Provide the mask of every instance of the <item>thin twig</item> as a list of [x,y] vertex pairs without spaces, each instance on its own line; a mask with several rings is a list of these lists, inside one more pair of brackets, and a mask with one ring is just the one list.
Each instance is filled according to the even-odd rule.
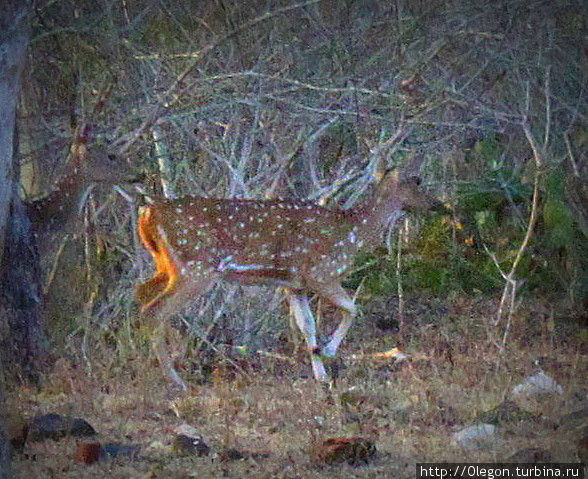
[[404,303],[404,294],[402,278],[402,243],[406,240],[408,225],[406,218],[398,232],[397,239],[397,248],[396,275],[397,283],[398,305],[399,336],[402,343],[404,342],[405,330]]
[[503,349],[506,342],[507,335],[514,310],[516,289],[516,282],[515,275],[519,264],[528,247],[537,220],[539,203],[539,192],[540,180],[543,164],[543,153],[539,148],[530,128],[528,121],[528,113],[530,106],[530,98],[529,87],[527,84],[526,99],[526,109],[521,126],[532,150],[535,163],[535,171],[531,211],[524,238],[518,250],[509,272],[506,277],[506,282],[494,324],[497,325],[501,320],[506,299],[510,293],[511,299],[505,332],[502,343]]

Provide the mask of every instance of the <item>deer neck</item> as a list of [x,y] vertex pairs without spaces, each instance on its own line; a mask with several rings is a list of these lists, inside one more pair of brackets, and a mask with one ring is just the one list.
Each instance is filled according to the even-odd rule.
[[401,198],[392,194],[382,195],[377,192],[353,210],[353,214],[359,240],[364,244],[373,247],[381,243],[384,234],[390,227],[394,225],[395,221],[402,216],[402,211],[404,204]]
[[61,179],[51,193],[43,198],[33,201],[28,207],[30,216],[33,222],[36,233],[51,232],[66,232],[73,227],[74,221],[79,214],[84,203],[94,184],[88,182],[84,179],[80,177],[80,165],[75,165],[70,173]]

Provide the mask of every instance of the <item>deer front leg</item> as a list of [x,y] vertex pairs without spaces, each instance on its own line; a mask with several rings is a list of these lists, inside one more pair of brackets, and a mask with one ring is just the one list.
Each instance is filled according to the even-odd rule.
[[339,325],[332,334],[329,340],[320,350],[320,355],[324,357],[334,357],[341,343],[349,329],[357,312],[357,308],[353,300],[343,288],[340,284],[334,284],[327,287],[322,286],[316,289],[319,296],[330,302],[342,310],[343,318]]
[[318,348],[316,336],[316,323],[309,304],[309,300],[306,295],[296,294],[287,290],[287,296],[291,312],[294,316],[298,327],[303,335],[307,344],[310,354],[313,371],[315,377],[318,381],[325,382],[331,381],[326,371],[322,360],[318,352]]

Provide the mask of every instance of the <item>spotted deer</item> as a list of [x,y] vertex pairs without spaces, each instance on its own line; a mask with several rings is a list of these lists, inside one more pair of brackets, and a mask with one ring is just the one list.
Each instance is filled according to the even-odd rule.
[[[160,327],[175,312],[188,302],[195,300],[220,279],[247,285],[262,284],[284,287],[292,314],[307,343],[314,375],[318,381],[330,381],[322,359],[335,355],[356,314],[355,302],[340,284],[361,248],[373,248],[381,242],[384,232],[406,211],[422,212],[430,210],[445,211],[444,205],[422,192],[415,178],[402,178],[394,171],[385,174],[372,195],[353,209],[346,210],[326,208],[310,202],[291,200],[218,199],[198,197],[186,197],[179,199],[161,199],[141,209],[138,228],[141,241],[155,260],[156,271],[153,277],[137,287],[136,294],[142,313]],[[315,320],[309,302],[312,293],[331,303],[342,311],[343,319],[325,344],[318,343]],[[156,353],[168,379],[184,390],[185,385],[174,368],[160,336],[155,345]]]
[[65,167],[66,172],[51,193],[42,198],[27,203],[27,211],[32,223],[35,234],[62,232],[66,233],[75,232],[78,228],[76,224],[83,206],[90,192],[96,184],[106,184],[111,185],[140,182],[140,176],[130,165],[110,154],[104,145],[95,145],[88,147],[84,138],[76,138],[71,147],[68,161]]

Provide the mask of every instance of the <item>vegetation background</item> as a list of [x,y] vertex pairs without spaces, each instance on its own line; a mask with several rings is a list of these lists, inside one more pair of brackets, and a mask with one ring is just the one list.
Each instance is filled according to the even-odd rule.
[[[466,457],[444,449],[448,436],[434,436],[432,430],[466,423],[480,410],[503,398],[508,387],[530,370],[531,359],[548,356],[561,366],[568,392],[586,380],[586,313],[588,305],[588,7],[583,1],[545,0],[456,1],[418,0],[269,1],[200,0],[34,1],[30,18],[32,31],[22,82],[17,122],[22,186],[28,198],[49,190],[65,161],[73,120],[93,123],[97,139],[150,175],[146,187],[160,194],[258,198],[280,196],[321,201],[335,207],[351,207],[367,188],[365,179],[379,161],[388,166],[417,167],[427,189],[475,221],[485,244],[475,249],[458,222],[439,217],[413,218],[396,229],[390,254],[383,249],[363,254],[345,286],[357,289],[364,314],[352,331],[343,355],[403,345],[407,351],[426,353],[431,362],[382,381],[382,366],[346,365],[341,380],[377,396],[373,410],[359,412],[360,431],[376,434],[385,458],[363,470],[323,471],[326,477],[378,477],[393,464]],[[138,322],[132,290],[153,268],[135,233],[137,204],[116,193],[95,194],[86,212],[88,227],[74,240],[56,236],[42,240],[52,248],[42,258],[46,275],[44,317],[54,363],[38,387],[19,405],[24,414],[65,402],[96,415],[107,407],[129,415],[129,404],[104,403],[105,388],[128,401],[134,396],[119,384],[139,389],[146,416],[162,386],[154,371],[146,381],[150,337]],[[281,293],[259,288],[220,286],[175,320],[184,338],[190,338],[184,373],[218,396],[213,406],[204,399],[183,415],[194,421],[198,411],[219,406],[218,428],[199,425],[224,444],[247,442],[273,450],[288,446],[289,417],[275,412],[287,402],[301,407],[305,416],[337,416],[336,427],[305,423],[303,442],[327,433],[346,434],[349,422],[297,379],[309,366],[264,367],[254,389],[234,391],[234,378],[219,386],[218,363],[237,365],[241,375],[257,351],[290,352]],[[282,468],[285,477],[310,477],[315,468],[295,453],[241,473],[228,467],[228,477],[262,476]],[[264,403],[276,437],[249,424],[249,435],[233,424]],[[91,117],[97,97],[108,88],[110,93],[99,115]],[[449,380],[439,363],[449,362],[460,377]],[[75,470],[49,477],[83,477]],[[86,397],[83,391],[101,391],[96,398]]]

